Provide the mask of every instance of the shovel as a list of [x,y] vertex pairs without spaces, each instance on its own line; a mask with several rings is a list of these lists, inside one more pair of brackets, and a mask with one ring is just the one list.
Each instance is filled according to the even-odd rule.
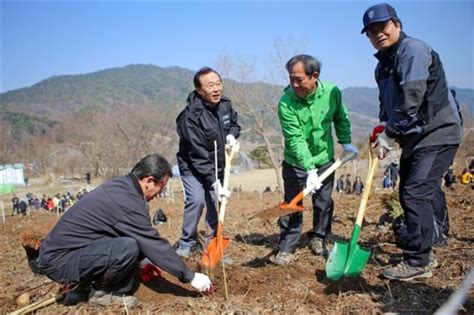
[[[227,197],[223,197],[220,206],[219,211],[218,224],[215,238],[211,239],[202,257],[201,263],[208,268],[212,268],[216,266],[222,257],[225,250],[228,247],[230,240],[229,238],[222,235],[223,225],[225,215],[225,211],[227,202]],[[224,178],[223,189],[227,190],[229,185],[229,181],[231,165],[232,160],[234,156],[239,150],[239,141],[231,148],[226,145],[225,152],[225,159]]]
[[[299,193],[288,203],[284,202],[277,206],[265,209],[256,214],[257,217],[268,220],[290,214],[303,211],[305,210],[303,206],[298,205],[304,198],[307,194],[311,192],[316,187],[309,186]],[[319,176],[321,182],[331,175],[334,171],[342,165],[356,157],[356,153],[352,153],[348,152],[350,153],[345,153],[341,159],[337,159],[334,163]]]
[[349,243],[345,242],[336,241],[334,246],[328,258],[326,265],[326,275],[331,280],[337,280],[344,276],[358,276],[363,271],[371,253],[370,250],[364,249],[357,244],[357,240],[359,236],[367,203],[371,188],[373,178],[378,161],[378,158],[373,159],[370,152],[369,155],[369,170],[366,181],[366,186],[363,192],[355,224],[353,228],[351,239]]

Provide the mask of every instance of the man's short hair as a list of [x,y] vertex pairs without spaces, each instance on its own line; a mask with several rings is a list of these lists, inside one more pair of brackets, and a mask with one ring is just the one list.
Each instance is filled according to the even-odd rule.
[[201,76],[205,75],[211,72],[213,72],[218,75],[219,79],[222,81],[221,77],[219,73],[213,69],[209,67],[205,66],[198,70],[194,76],[193,80],[194,86],[197,89],[201,88],[201,84],[200,80],[199,80]]
[[150,154],[139,161],[133,168],[131,172],[136,178],[141,179],[148,176],[153,176],[155,180],[159,181],[163,179],[165,176],[172,177],[171,167],[168,161],[163,157],[158,154]]
[[286,67],[287,71],[290,72],[294,65],[298,63],[298,62],[302,62],[304,66],[306,75],[309,76],[316,72],[320,73],[322,65],[322,64],[319,60],[314,57],[313,57],[309,55],[301,54],[293,57],[287,62]]

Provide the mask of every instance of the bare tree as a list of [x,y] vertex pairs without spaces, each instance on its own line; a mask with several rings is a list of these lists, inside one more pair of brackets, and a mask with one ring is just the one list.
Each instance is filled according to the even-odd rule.
[[[298,53],[301,53],[302,49],[296,49],[296,42],[291,38],[287,39],[275,39],[273,43],[273,48],[268,59],[272,62],[267,64],[263,63],[265,69],[258,69],[256,60],[247,58],[238,57],[233,57],[224,52],[220,57],[219,64],[220,71],[224,77],[229,78],[224,84],[225,92],[233,102],[238,110],[244,112],[250,119],[249,124],[243,128],[244,137],[249,134],[253,135],[257,135],[258,140],[263,142],[268,152],[276,177],[278,186],[283,189],[282,179],[280,169],[280,158],[283,139],[282,137],[279,124],[275,123],[277,116],[277,109],[278,99],[281,95],[283,91],[281,85],[269,84],[259,82],[249,83],[258,79],[268,82],[275,82],[279,83],[284,82],[287,76],[285,68],[285,64],[289,58]],[[264,75],[259,75],[258,71],[263,71]]]

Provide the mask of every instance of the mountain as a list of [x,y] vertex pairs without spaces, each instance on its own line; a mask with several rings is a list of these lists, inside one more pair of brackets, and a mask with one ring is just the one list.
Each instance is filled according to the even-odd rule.
[[177,67],[162,68],[152,65],[130,65],[125,67],[104,70],[88,74],[76,75],[53,76],[30,87],[11,91],[1,94],[1,107],[8,111],[33,113],[39,115],[50,115],[55,116],[61,112],[68,111],[78,111],[87,110],[91,108],[104,109],[119,105],[134,103],[158,103],[177,104],[183,102],[183,98],[192,88],[192,81],[193,71]]
[[[108,69],[88,74],[54,76],[29,87],[0,94],[0,120],[8,121],[12,128],[15,135],[19,138],[26,133],[45,133],[67,115],[91,110],[100,111],[113,110],[115,106],[129,105],[151,104],[160,108],[179,108],[183,107],[188,94],[193,88],[192,80],[194,71],[178,67],[170,67],[164,68],[153,65],[138,64],[117,68]],[[355,138],[365,135],[370,126],[377,122],[378,102],[378,88],[358,87],[351,87],[343,90],[343,99],[350,113]],[[469,113],[473,113],[474,103],[474,89],[456,89],[458,100],[469,108]],[[269,93],[265,97],[276,104],[283,87],[258,82],[246,84],[255,86],[259,85]],[[245,112],[241,110],[242,123],[248,119]],[[273,127],[277,128],[275,119]]]

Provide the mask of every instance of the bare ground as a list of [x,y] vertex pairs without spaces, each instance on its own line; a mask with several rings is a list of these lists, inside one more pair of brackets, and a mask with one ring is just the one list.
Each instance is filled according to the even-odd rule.
[[[306,235],[302,236],[295,263],[287,267],[274,266],[267,261],[278,241],[278,228],[275,222],[266,222],[254,216],[257,211],[277,205],[283,196],[273,193],[234,193],[229,201],[226,214],[225,234],[232,238],[226,253],[235,263],[225,267],[228,292],[228,300],[226,300],[222,269],[200,270],[200,254],[186,261],[194,269],[209,273],[217,289],[212,295],[199,295],[189,285],[183,284],[167,274],[146,284],[141,284],[135,295],[142,301],[136,308],[127,311],[133,314],[154,312],[160,313],[338,313],[431,313],[438,309],[458,287],[472,265],[474,255],[473,192],[468,186],[458,186],[456,190],[446,192],[451,220],[451,235],[447,246],[435,248],[435,253],[440,265],[434,272],[433,277],[408,283],[384,280],[380,276],[381,270],[388,262],[390,256],[401,255],[393,243],[393,235],[389,228],[376,228],[377,219],[388,209],[383,199],[388,197],[389,192],[379,190],[374,192],[370,199],[359,243],[372,249],[373,255],[361,276],[332,282],[325,277],[325,259],[312,254],[306,246]],[[1,225],[0,230],[2,250],[0,256],[0,314],[20,308],[14,300],[23,293],[28,292],[30,296],[30,303],[54,296],[60,287],[43,276],[33,274],[28,266],[25,252],[21,245],[21,232],[47,230],[56,219],[56,214],[39,211],[27,216],[7,217],[7,223]],[[336,206],[333,228],[335,237],[349,238],[359,202],[359,196],[334,194]],[[167,224],[156,226],[160,233],[174,243],[179,237],[183,210],[182,194],[177,193],[174,200],[160,199],[153,202],[151,209],[163,208],[169,219]],[[39,310],[38,314],[107,313],[126,313],[124,307],[97,308],[84,304],[69,306],[54,304]],[[474,314],[474,296],[472,290],[468,299],[460,313]],[[304,225],[305,232],[311,227],[311,215],[306,211]]]

